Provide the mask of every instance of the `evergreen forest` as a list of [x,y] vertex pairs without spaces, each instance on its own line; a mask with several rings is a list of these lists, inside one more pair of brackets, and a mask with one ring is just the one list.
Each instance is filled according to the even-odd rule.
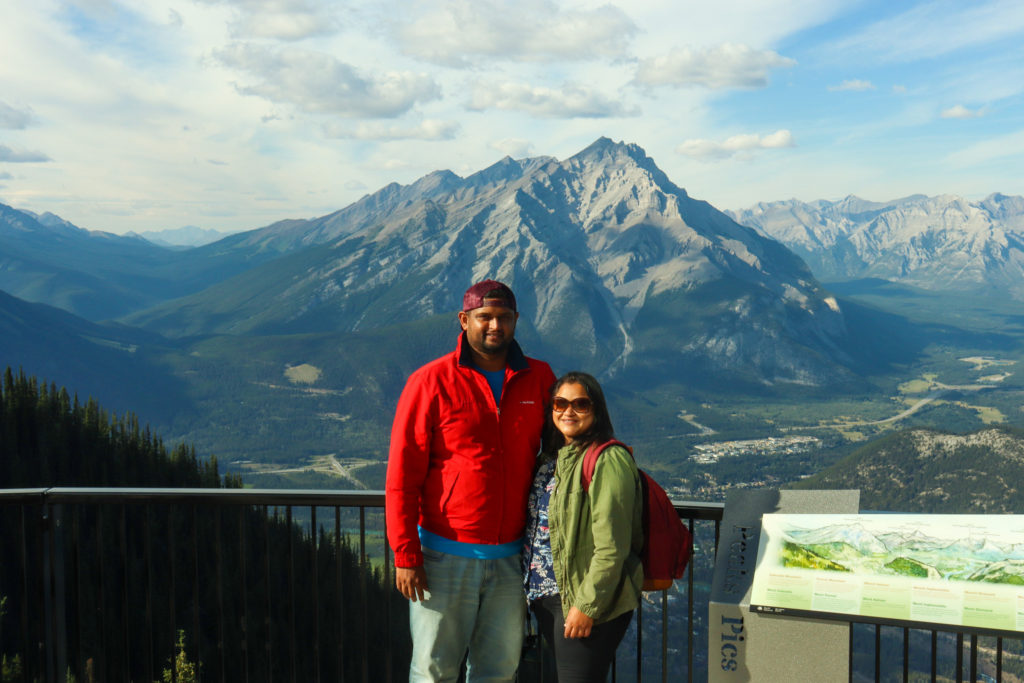
[[[402,670],[408,660],[408,636],[389,625],[404,618],[404,601],[391,599],[390,577],[367,561],[358,541],[346,533],[350,512],[335,506],[326,524],[317,524],[317,509],[245,503],[217,498],[186,502],[171,495],[158,498],[92,495],[53,506],[39,490],[54,487],[119,487],[242,490],[238,477],[220,475],[216,457],[199,458],[194,448],[181,443],[171,449],[133,414],[113,415],[91,399],[83,402],[63,389],[7,368],[0,393],[0,682],[51,679],[57,661],[67,681],[243,680],[247,681],[383,679],[392,667]],[[60,653],[56,658],[49,649],[56,642]]]

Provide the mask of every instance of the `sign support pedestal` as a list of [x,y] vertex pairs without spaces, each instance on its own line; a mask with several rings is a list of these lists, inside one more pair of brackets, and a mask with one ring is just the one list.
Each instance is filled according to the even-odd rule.
[[733,492],[726,500],[713,580],[709,610],[709,683],[757,682],[774,683],[779,681],[816,683],[822,681],[844,681],[849,679],[849,658],[850,624],[832,620],[760,615],[750,611],[751,589],[761,533],[761,516],[766,513],[817,514],[839,513],[856,514],[859,510],[859,491],[835,491],[747,490]]

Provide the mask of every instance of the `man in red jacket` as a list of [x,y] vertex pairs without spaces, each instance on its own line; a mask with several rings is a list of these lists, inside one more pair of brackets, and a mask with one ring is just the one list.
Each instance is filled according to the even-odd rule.
[[410,602],[410,625],[414,645],[409,681],[455,681],[468,650],[467,681],[514,681],[521,653],[525,607],[519,559],[526,516],[526,500],[546,414],[547,396],[555,378],[548,364],[525,356],[513,337],[518,315],[514,293],[500,281],[484,280],[466,290],[459,319],[463,331],[455,351],[421,367],[410,376],[399,399],[392,431],[386,481],[386,517],[389,541],[395,557],[396,587]]

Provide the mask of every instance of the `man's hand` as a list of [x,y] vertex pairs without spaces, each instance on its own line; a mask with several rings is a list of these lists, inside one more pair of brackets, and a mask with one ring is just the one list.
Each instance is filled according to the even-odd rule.
[[424,600],[424,594],[428,589],[426,573],[423,566],[417,567],[396,567],[396,580],[395,578],[396,587],[403,596],[414,602]]
[[569,639],[580,638],[584,638],[590,635],[594,620],[585,614],[573,605],[570,609],[564,623],[564,638]]

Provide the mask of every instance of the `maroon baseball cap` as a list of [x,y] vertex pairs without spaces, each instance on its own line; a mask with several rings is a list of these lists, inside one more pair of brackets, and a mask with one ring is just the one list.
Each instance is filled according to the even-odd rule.
[[472,285],[465,293],[463,299],[463,311],[465,312],[485,306],[503,306],[516,312],[516,299],[510,288],[501,282],[488,279]]

